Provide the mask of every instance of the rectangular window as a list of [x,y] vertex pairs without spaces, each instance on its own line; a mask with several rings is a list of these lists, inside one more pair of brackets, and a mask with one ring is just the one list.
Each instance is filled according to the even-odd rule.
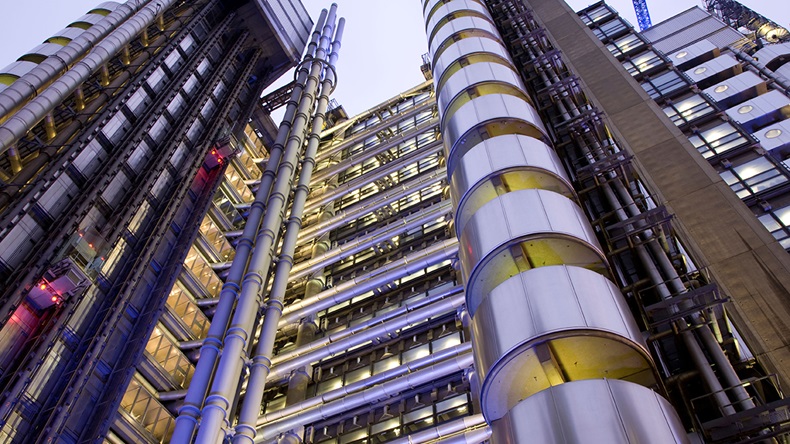
[[742,199],[747,198],[755,194],[781,184],[787,182],[787,178],[767,157],[761,157],[756,159],[734,167],[731,169],[720,173],[720,175],[736,194]]
[[654,99],[664,96],[668,96],[675,92],[679,91],[683,88],[688,86],[685,80],[683,80],[675,71],[669,71],[665,73],[649,79],[644,83],[642,85],[643,89]]
[[155,92],[161,91],[164,85],[165,81],[165,74],[163,68],[159,67],[148,77],[147,82],[151,89]]
[[724,122],[714,127],[700,131],[688,138],[701,154],[706,158],[721,154],[739,147],[745,146],[751,141],[729,122]]
[[138,113],[144,108],[149,98],[147,93],[144,88],[138,88],[138,90],[127,100],[126,105],[132,114],[139,115]]
[[629,33],[629,34],[616,40],[608,45],[606,46],[612,54],[616,57],[622,56],[642,47],[645,43],[634,33]]
[[624,67],[633,77],[647,72],[654,68],[663,64],[663,60],[653,51],[647,51],[622,63]]
[[668,106],[664,108],[664,112],[673,122],[677,126],[681,126],[694,120],[701,117],[712,114],[715,110],[711,104],[701,95],[695,93],[695,95],[675,101]]
[[770,212],[770,213],[757,217],[760,221],[773,236],[786,250],[790,250],[790,206],[787,206]]

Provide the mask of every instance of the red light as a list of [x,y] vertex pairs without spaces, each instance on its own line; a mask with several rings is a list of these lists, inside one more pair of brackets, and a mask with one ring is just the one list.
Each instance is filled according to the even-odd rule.
[[212,155],[216,155],[217,153],[215,149],[212,149],[211,153]]
[[103,256],[99,258],[103,261],[105,260],[105,257],[104,258]]
[[42,290],[46,290],[47,287],[45,283],[41,283],[43,284],[40,284],[39,288]]
[[51,301],[53,302],[57,302],[58,301],[58,297],[54,295],[51,297]]

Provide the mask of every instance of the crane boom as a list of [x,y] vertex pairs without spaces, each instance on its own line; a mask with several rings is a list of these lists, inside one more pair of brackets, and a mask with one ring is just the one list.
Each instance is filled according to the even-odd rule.
[[641,32],[648,28],[652,26],[651,20],[646,0],[633,0],[633,3],[640,30]]

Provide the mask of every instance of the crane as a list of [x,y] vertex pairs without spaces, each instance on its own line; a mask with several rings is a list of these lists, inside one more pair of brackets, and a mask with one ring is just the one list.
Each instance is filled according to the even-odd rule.
[[632,0],[637,18],[640,31],[643,31],[648,28],[652,26],[649,12],[646,0]]

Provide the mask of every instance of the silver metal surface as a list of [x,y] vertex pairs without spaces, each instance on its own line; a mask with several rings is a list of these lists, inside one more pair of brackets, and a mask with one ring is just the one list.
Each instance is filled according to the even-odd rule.
[[519,75],[510,67],[497,63],[474,63],[459,70],[451,75],[446,81],[437,96],[437,103],[442,113],[446,113],[448,104],[449,106],[454,98],[465,91],[470,87],[482,83],[498,83],[510,85],[522,91],[526,90],[525,89]]
[[790,115],[790,98],[778,91],[772,90],[768,92],[748,101],[740,103],[725,111],[730,118],[740,123],[746,130],[751,132],[756,127],[758,127],[769,119],[773,119],[770,115],[780,113],[784,116]]
[[460,58],[477,53],[488,53],[497,55],[506,60],[510,60],[508,53],[504,46],[499,42],[490,38],[476,37],[467,37],[449,46],[439,55],[434,57],[433,71],[435,79],[441,79],[447,67]]
[[[499,419],[518,402],[548,387],[582,379],[607,378],[624,379],[650,387],[656,383],[652,361],[641,333],[616,285],[599,274],[579,267],[561,266],[547,266],[523,272],[505,281],[483,297],[472,319],[476,368],[483,381],[481,399],[482,410],[489,422]],[[478,295],[466,294],[470,299]]]
[[667,444],[671,443],[684,444],[689,442],[682,423],[668,402],[651,390],[628,382],[613,380],[588,380],[569,383],[547,389],[516,405],[509,414],[493,424],[492,442],[499,444],[519,444],[530,443],[553,444],[599,443],[614,444]]
[[[468,133],[484,128],[488,123],[498,125],[504,122],[513,122],[518,126],[511,129],[503,128],[503,132],[517,133],[537,136],[537,138],[548,140],[546,130],[535,108],[525,100],[511,95],[501,94],[492,94],[477,98],[465,104],[447,120],[443,131],[448,170],[448,174],[452,175],[455,166],[464,152],[474,146],[473,142],[486,138],[481,135],[473,135]],[[485,131],[488,137],[495,136],[493,127],[490,131]]]
[[504,187],[509,191],[534,188],[552,191],[570,198],[576,198],[573,188],[556,153],[547,145],[541,141],[524,135],[508,134],[488,139],[473,147],[460,159],[451,179],[450,188],[453,201],[458,203],[455,216],[456,232],[460,235],[466,223],[480,207],[498,195],[504,193],[499,188]]
[[[434,53],[440,45],[457,33],[467,30],[484,31],[498,36],[498,32],[494,24],[480,17],[460,17],[453,20],[449,21],[441,25],[437,28],[434,36],[429,45],[429,52]],[[429,32],[433,30],[429,29]]]
[[594,232],[588,223],[582,210],[571,200],[559,194],[542,190],[529,189],[515,191],[496,197],[481,207],[468,221],[459,239],[461,268],[466,281],[468,308],[473,317],[483,297],[507,279],[523,271],[544,266],[565,264],[589,268],[603,274],[607,274],[605,257],[600,248]]
[[468,2],[453,1],[440,6],[432,16],[425,26],[427,34],[430,36],[439,21],[451,14],[457,12],[473,11],[490,18],[489,12],[483,4],[475,2]]

